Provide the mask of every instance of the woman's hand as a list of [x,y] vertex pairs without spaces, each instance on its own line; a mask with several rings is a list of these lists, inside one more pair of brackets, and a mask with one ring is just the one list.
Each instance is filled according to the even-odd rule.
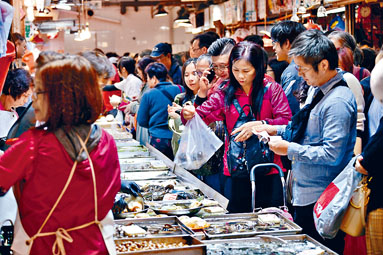
[[360,173],[364,175],[368,175],[368,173],[366,169],[362,166],[360,162],[364,159],[362,158],[364,157],[361,156],[357,157],[355,164],[355,168],[357,172],[358,171]]
[[283,156],[286,156],[288,151],[288,147],[290,143],[284,140],[279,140],[275,141],[271,141],[268,143],[270,150],[272,150],[275,154]]
[[195,107],[192,105],[185,105],[187,106],[183,107],[183,113],[182,111],[184,119],[188,121],[189,120],[190,120],[194,117],[195,113]]
[[208,93],[208,90],[212,87],[213,83],[214,82],[209,83],[209,81],[206,76],[209,74],[210,74],[210,70],[208,69],[206,70],[205,70],[199,80],[199,90],[197,95],[201,98],[206,98]]
[[241,142],[245,141],[250,138],[253,134],[252,130],[254,129],[252,128],[262,124],[262,122],[260,121],[250,121],[235,129],[231,134],[232,135],[239,133],[236,137],[235,140],[237,142]]
[[254,127],[254,131],[259,132],[265,131],[270,135],[272,136],[277,135],[277,127],[272,125],[264,124],[260,125],[258,125]]
[[176,119],[180,118],[180,115],[175,111],[181,111],[182,109],[183,108],[179,105],[173,102],[172,106],[168,105],[168,113],[171,118]]

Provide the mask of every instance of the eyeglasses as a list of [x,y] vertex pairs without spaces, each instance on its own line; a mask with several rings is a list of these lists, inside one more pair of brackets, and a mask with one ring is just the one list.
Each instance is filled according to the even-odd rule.
[[32,94],[33,98],[37,98],[39,94],[43,94],[48,92],[46,91],[34,91]]
[[309,67],[303,67],[296,65],[295,66],[295,67],[298,72],[305,73],[312,69],[312,67],[307,68]]
[[216,66],[218,65],[212,65],[212,69],[215,71],[219,70],[222,71],[223,71],[228,68],[228,65],[221,64],[221,65]]
[[190,47],[190,49],[194,52],[195,52],[201,49],[202,48],[194,48]]

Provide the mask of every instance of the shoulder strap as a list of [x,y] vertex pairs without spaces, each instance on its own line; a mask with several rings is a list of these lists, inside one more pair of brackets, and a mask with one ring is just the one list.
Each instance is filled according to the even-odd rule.
[[184,92],[183,91],[182,87],[180,87],[182,86],[177,84],[178,88],[180,89],[180,93]]
[[172,102],[173,102],[174,98],[169,94],[170,93],[165,90],[161,90],[157,88],[155,88],[159,91]]
[[361,81],[363,77],[364,68],[362,66],[359,71],[359,81]]

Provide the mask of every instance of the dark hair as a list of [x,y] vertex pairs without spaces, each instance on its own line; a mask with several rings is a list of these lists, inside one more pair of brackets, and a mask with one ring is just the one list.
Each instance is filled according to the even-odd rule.
[[239,60],[244,59],[250,62],[255,69],[256,75],[255,79],[253,81],[251,96],[251,108],[254,115],[257,116],[260,112],[263,100],[264,90],[263,82],[265,70],[265,66],[263,62],[263,49],[258,45],[254,43],[246,41],[243,41],[234,46],[230,55],[229,67],[230,83],[226,90],[225,102],[228,107],[232,104],[235,97],[235,93],[238,88],[241,88],[241,86],[236,79],[233,73],[232,69],[234,62]]
[[112,63],[109,60],[106,56],[98,51],[86,51],[81,53],[78,55],[82,56],[88,60],[96,71],[99,77],[108,78],[114,77],[116,73]]
[[146,67],[145,71],[149,77],[149,78],[153,78],[154,75],[160,82],[166,81],[168,72],[165,66],[161,63],[156,62],[150,64]]
[[129,57],[130,56],[130,52],[125,52],[124,54],[123,52],[123,57]]
[[36,68],[40,68],[44,65],[52,61],[63,59],[65,58],[65,56],[64,54],[53,51],[41,51],[36,61]]
[[30,75],[26,70],[21,68],[17,68],[9,71],[8,72],[4,85],[2,92],[5,95],[9,95],[15,100],[16,100],[24,93],[29,90],[30,85],[32,81],[32,79]]
[[145,71],[146,67],[151,63],[157,62],[156,61],[149,57],[145,57],[141,59],[140,59],[137,64],[137,68],[138,68],[142,71],[143,75],[142,79],[146,82],[146,77],[147,73]]
[[72,127],[84,124],[91,124],[97,119],[102,111],[103,102],[98,83],[97,73],[90,62],[81,56],[76,55],[74,56],[69,56],[64,59],[51,62],[46,64],[37,71],[36,75],[40,80],[47,95],[49,104],[48,115],[48,119],[45,124],[40,127],[42,128],[47,127],[49,131],[54,131],[60,128],[70,129]]
[[199,48],[207,47],[206,48],[207,50],[210,46],[215,40],[213,37],[205,33],[196,36],[191,40],[191,44],[196,40],[200,41],[199,42]]
[[306,29],[301,23],[287,20],[286,21],[282,21],[273,26],[271,30],[271,39],[277,42],[282,46],[288,39],[291,45],[298,35],[307,30]]
[[117,66],[120,72],[122,71],[122,68],[125,68],[129,75],[130,74],[135,74],[135,65],[136,63],[134,59],[130,57],[122,57],[118,62]]
[[211,55],[212,56],[218,56],[223,55],[230,54],[231,51],[235,44],[235,42],[233,39],[229,38],[221,38],[212,43],[212,44],[208,49],[207,53]]
[[338,67],[338,55],[335,47],[331,40],[327,37],[320,31],[316,29],[312,29],[306,31],[302,33],[295,39],[289,52],[289,57],[296,57],[300,56],[304,58],[304,62],[311,65],[316,72],[318,72],[318,64],[324,59],[328,60],[330,70],[333,70]]
[[363,51],[358,47],[356,47],[353,53],[354,61],[354,65],[356,66],[360,66],[363,61]]
[[220,37],[216,32],[212,31],[208,31],[206,32],[205,33],[205,34],[210,36],[211,38],[212,36],[212,40],[213,42],[219,39],[220,39]]
[[105,56],[108,58],[114,57],[119,58],[120,56],[115,52],[109,52],[105,53]]
[[371,73],[375,65],[375,59],[377,54],[376,53],[373,49],[368,48],[364,48],[362,49],[364,58],[361,64],[361,67],[364,67],[367,68]]
[[275,80],[278,83],[280,83],[281,79],[281,76],[283,72],[287,67],[290,64],[286,61],[278,61],[277,59],[273,59],[269,61],[268,64],[273,71],[274,72]]
[[245,41],[250,41],[255,43],[261,46],[262,47],[264,47],[264,43],[262,37],[258,35],[249,35],[245,37],[244,40]]
[[183,85],[185,89],[185,97],[182,102],[182,104],[183,104],[188,101],[189,101],[194,97],[194,93],[193,92],[186,84],[184,78],[186,67],[191,64],[192,64],[196,65],[197,61],[197,58],[190,58],[184,62],[182,69],[182,79]]
[[341,43],[342,47],[346,47],[351,49],[354,52],[357,45],[355,40],[353,36],[347,32],[343,31],[335,30],[329,34],[328,37],[328,38],[337,40],[338,41]]
[[344,48],[341,48],[337,51],[341,69],[347,72],[352,73],[353,73],[353,62],[354,62],[352,50],[346,47],[342,47]]
[[20,41],[26,41],[25,37],[23,36],[19,33],[15,32],[16,33],[12,33],[12,38],[13,42],[15,42],[19,40]]

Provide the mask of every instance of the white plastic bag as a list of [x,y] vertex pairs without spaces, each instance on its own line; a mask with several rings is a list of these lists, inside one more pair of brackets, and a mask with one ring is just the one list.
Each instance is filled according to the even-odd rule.
[[313,213],[316,230],[324,238],[331,239],[335,237],[340,227],[343,217],[353,193],[362,177],[360,173],[356,171],[354,167],[357,155],[355,156],[338,176],[332,181],[319,198],[314,207]]
[[181,167],[189,170],[198,169],[210,159],[214,154],[222,145],[223,143],[214,133],[203,121],[198,114],[195,114],[194,118],[190,120],[186,123],[185,127],[182,133],[178,150],[175,156],[174,162]]

